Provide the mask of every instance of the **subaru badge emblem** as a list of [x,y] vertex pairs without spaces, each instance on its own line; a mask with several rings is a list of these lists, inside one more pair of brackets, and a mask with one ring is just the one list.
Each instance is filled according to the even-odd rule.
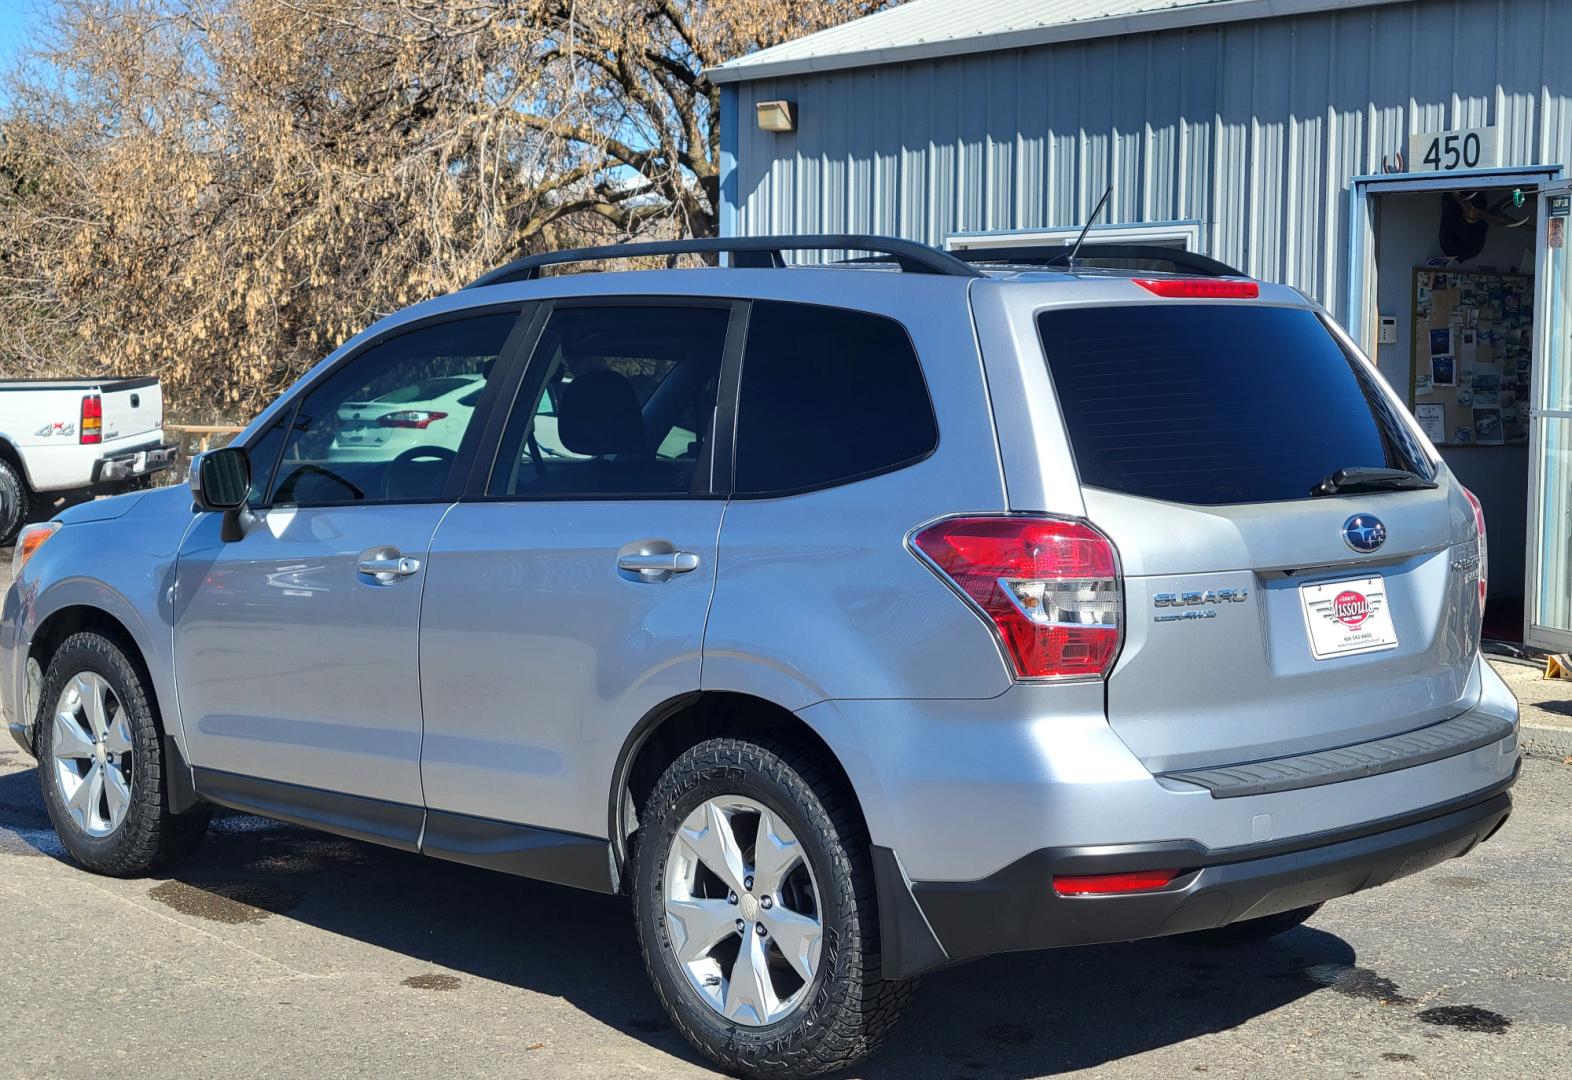
[[1362,553],[1374,552],[1384,544],[1387,534],[1386,527],[1380,519],[1368,514],[1357,514],[1347,519],[1342,530],[1344,540],[1352,550]]

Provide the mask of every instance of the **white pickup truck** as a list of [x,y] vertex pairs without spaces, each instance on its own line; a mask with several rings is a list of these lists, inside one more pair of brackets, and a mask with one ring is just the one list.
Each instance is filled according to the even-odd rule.
[[118,379],[24,380],[0,381],[0,545],[9,545],[26,520],[49,516],[62,499],[68,503],[141,485],[149,476],[173,463],[176,446],[163,440],[161,387],[156,376]]

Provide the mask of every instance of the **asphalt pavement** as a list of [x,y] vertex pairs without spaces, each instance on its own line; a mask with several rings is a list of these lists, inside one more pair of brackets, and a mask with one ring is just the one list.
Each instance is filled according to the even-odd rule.
[[[197,855],[168,877],[122,881],[89,875],[69,863],[47,823],[32,761],[5,740],[0,760],[0,1077],[253,1077],[678,1077],[711,1075],[666,1022],[642,971],[626,902],[409,855],[243,815],[221,814]],[[990,958],[930,976],[905,1022],[857,1075],[878,1078],[1031,1078],[1086,1073],[1109,1077],[1567,1077],[1572,1035],[1572,765],[1542,755],[1526,761],[1514,815],[1496,839],[1470,855],[1386,887],[1330,903],[1307,925],[1264,944],[1221,951],[1172,940]]]

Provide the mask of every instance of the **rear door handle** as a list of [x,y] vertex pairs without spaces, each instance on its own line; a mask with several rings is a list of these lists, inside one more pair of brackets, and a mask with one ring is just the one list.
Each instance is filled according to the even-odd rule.
[[363,555],[356,566],[360,574],[370,577],[378,584],[388,585],[415,574],[421,569],[421,560],[399,554],[396,549],[382,549]]
[[649,554],[635,553],[618,555],[618,567],[623,570],[645,574],[670,574],[690,572],[698,568],[700,560],[696,554],[684,551]]

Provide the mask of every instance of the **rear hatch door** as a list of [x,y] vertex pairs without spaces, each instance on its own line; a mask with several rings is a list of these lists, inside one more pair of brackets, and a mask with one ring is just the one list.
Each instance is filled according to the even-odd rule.
[[[1254,302],[1159,301],[1147,304],[1053,309],[1039,316],[1039,326],[1081,482],[1087,516],[1118,548],[1124,577],[1126,638],[1106,690],[1110,725],[1154,773],[1235,764],[1359,743],[1424,726],[1464,712],[1479,694],[1474,668],[1480,616],[1478,553],[1471,508],[1460,486],[1436,465],[1377,373],[1341,343],[1309,308]],[[1312,494],[1333,472],[1360,469],[1401,470],[1418,479],[1380,478]]]

